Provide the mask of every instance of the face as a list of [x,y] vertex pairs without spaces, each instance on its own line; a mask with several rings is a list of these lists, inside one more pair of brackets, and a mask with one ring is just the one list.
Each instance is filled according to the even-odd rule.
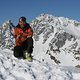
[[19,21],[19,26],[20,24],[21,28],[25,27],[26,22],[22,21]]

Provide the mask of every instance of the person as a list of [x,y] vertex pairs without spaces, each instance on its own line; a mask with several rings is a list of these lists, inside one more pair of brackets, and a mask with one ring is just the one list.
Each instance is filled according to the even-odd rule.
[[15,45],[14,50],[14,56],[18,58],[29,59],[27,60],[32,61],[32,55],[31,55],[33,51],[33,40],[32,35],[33,37],[33,31],[29,24],[29,23],[26,22],[26,17],[23,16],[19,18],[19,20],[18,24],[14,29]]

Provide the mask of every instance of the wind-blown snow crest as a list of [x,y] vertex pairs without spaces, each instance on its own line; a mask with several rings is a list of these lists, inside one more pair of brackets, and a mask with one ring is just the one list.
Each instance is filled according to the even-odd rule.
[[21,59],[18,59],[14,57],[12,51],[11,51],[7,49],[1,50],[0,48],[0,80],[78,80],[80,79],[79,75],[80,76],[79,70],[76,68],[71,68],[71,69],[66,67],[56,66],[57,65],[52,65],[52,63],[48,64],[50,63],[46,63],[43,61],[34,60],[33,62],[29,62],[25,60]]

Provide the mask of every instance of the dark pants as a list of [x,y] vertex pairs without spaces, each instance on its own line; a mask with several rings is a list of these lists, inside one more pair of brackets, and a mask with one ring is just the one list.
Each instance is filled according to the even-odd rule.
[[24,57],[24,52],[27,51],[30,55],[33,51],[33,41],[32,37],[27,38],[24,42],[23,42],[21,46],[15,46],[14,49],[14,56],[18,58]]

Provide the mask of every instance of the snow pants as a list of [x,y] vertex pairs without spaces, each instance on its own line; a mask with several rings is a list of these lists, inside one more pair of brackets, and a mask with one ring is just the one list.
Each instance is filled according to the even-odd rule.
[[24,53],[25,51],[30,54],[33,52],[33,41],[32,37],[27,38],[24,42],[23,42],[21,46],[15,46],[14,49],[14,56],[18,58],[19,58],[23,57],[24,59]]

